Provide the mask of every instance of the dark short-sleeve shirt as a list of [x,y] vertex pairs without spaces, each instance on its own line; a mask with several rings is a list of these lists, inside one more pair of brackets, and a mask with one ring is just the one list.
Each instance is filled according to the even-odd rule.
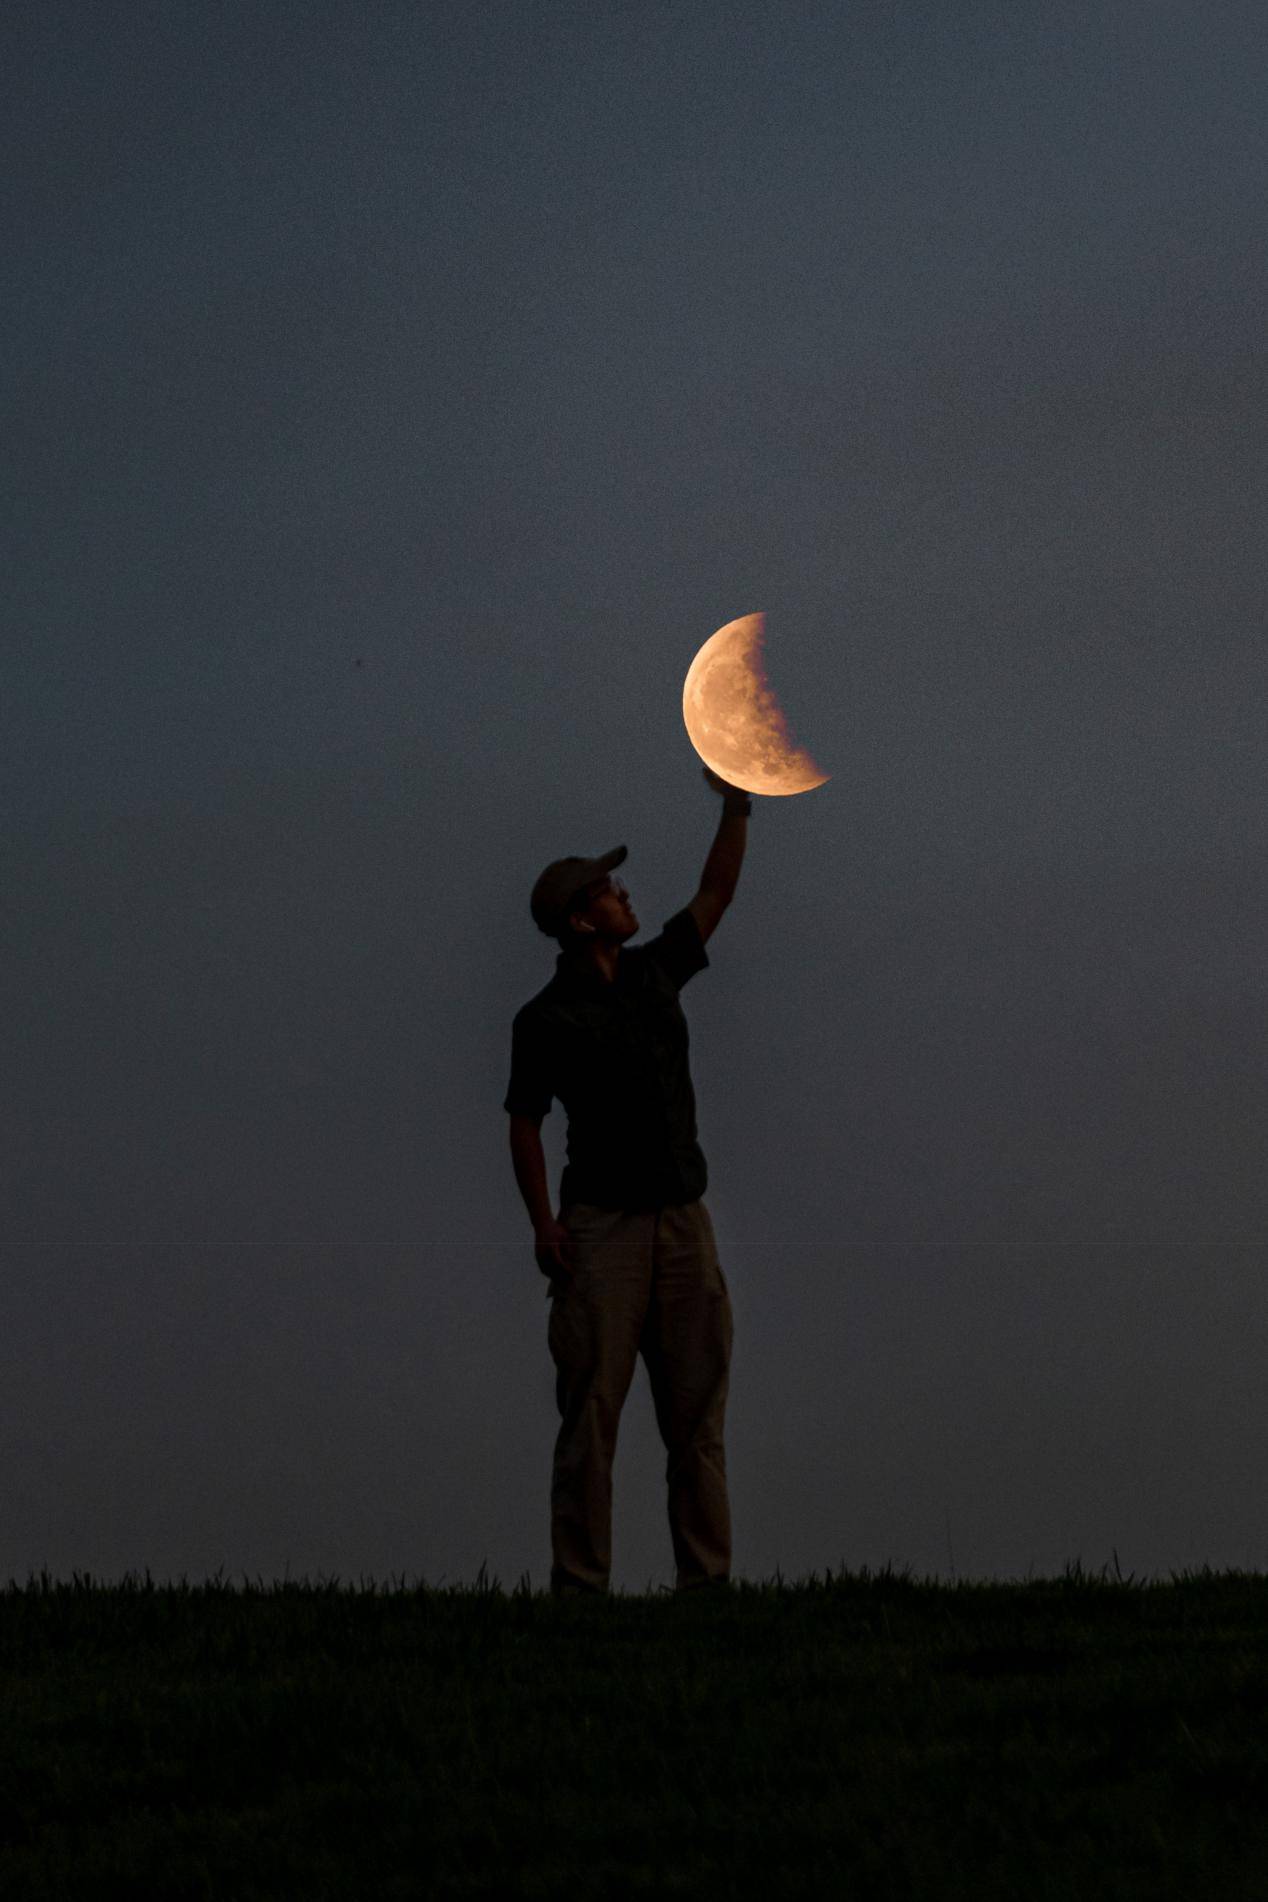
[[503,1107],[509,1113],[543,1119],[557,1097],[567,1114],[567,1159],[561,1183],[561,1205],[580,1201],[610,1208],[644,1209],[696,1200],[707,1187],[707,1168],[697,1135],[695,1098],[689,1070],[689,1033],[679,998],[680,988],[709,962],[693,915],[685,908],[667,921],[659,935],[642,946],[620,949],[613,981],[587,971],[560,952],[552,980],[515,1014],[512,1030],[511,1076]]

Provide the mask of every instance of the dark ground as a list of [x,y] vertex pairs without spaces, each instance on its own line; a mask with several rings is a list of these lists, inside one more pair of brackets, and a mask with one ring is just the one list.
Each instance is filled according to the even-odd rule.
[[1262,1898],[1268,1894],[1268,1579],[1256,1574],[1195,1574],[1154,1584],[1072,1573],[1057,1581],[940,1585],[887,1573],[738,1587],[702,1600],[636,1596],[561,1602],[479,1580],[472,1589],[320,1584],[166,1586],[35,1580],[1,1594],[0,1893],[5,1897],[277,1898],[689,1894],[943,1898]]

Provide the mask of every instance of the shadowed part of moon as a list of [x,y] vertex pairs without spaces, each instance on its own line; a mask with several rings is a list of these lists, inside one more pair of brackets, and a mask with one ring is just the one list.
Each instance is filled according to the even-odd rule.
[[831,776],[822,773],[808,752],[792,742],[784,716],[766,678],[762,655],[765,615],[755,612],[723,626],[703,644],[688,670],[683,691],[683,718],[695,749],[708,766],[732,784],[762,795],[785,795],[803,792],[823,784]]

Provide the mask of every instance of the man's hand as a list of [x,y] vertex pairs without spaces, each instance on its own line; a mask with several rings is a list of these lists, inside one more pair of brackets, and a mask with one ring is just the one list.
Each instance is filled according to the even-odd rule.
[[726,781],[713,771],[709,766],[705,765],[703,769],[703,775],[707,783],[716,791],[725,797],[747,798],[749,796],[744,789],[733,785]]
[[567,1228],[554,1218],[534,1231],[534,1248],[537,1264],[541,1272],[553,1279],[558,1275],[571,1276],[575,1265],[575,1249]]

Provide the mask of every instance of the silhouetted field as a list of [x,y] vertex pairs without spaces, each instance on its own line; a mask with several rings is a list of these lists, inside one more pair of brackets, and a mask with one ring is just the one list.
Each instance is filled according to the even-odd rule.
[[980,1898],[1263,1898],[1268,1892],[1268,1578],[1206,1571],[1155,1584],[1071,1571],[1056,1580],[1014,1584],[925,1584],[899,1574],[845,1574],[679,1599],[667,1594],[560,1602],[479,1579],[473,1588],[324,1583],[165,1585],[36,1579],[0,1594],[0,1896],[26,1897],[321,1898],[712,1896]]

